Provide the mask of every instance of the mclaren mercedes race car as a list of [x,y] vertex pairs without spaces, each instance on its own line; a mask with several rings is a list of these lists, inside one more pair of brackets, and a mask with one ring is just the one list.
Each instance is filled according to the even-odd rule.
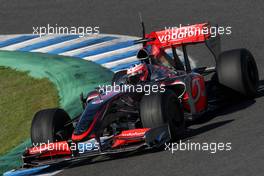
[[[101,156],[113,157],[117,154],[149,149],[158,148],[171,140],[179,140],[185,132],[185,125],[187,121],[191,121],[206,116],[206,113],[214,110],[218,101],[224,97],[226,92],[231,100],[235,94],[248,98],[255,98],[259,80],[257,67],[253,55],[246,49],[237,49],[220,52],[220,36],[212,37],[210,32],[206,33],[198,32],[211,27],[208,23],[203,23],[169,30],[155,31],[145,35],[144,29],[142,39],[136,40],[135,44],[142,43],[143,47],[138,52],[137,57],[140,63],[129,68],[115,73],[112,82],[111,86],[98,88],[84,96],[80,95],[83,106],[83,112],[72,120],[64,110],[58,108],[42,110],[36,113],[32,121],[31,134],[32,147],[26,149],[23,155],[23,168],[31,168],[68,162]],[[216,66],[212,67],[191,68],[186,47],[203,42],[212,54],[215,60]],[[186,30],[194,32],[179,36],[176,35]],[[206,80],[205,75],[214,74],[210,80]],[[183,54],[183,59],[179,58],[179,48]],[[173,54],[167,54],[168,49]]]

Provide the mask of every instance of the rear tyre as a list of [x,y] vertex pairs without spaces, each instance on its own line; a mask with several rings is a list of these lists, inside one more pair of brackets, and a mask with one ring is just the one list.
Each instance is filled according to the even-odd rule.
[[220,83],[221,84],[234,90],[242,94],[247,97],[252,98],[253,98],[257,95],[257,91],[259,83],[259,78],[257,66],[254,58],[252,54],[246,49],[236,49],[234,50],[226,51],[222,53],[217,61],[216,66],[217,73],[218,79]]
[[143,127],[149,128],[153,128],[158,127],[165,124],[168,124],[171,137],[172,141],[178,140],[183,135],[185,127],[184,118],[183,108],[182,108],[177,96],[176,95],[172,90],[167,90],[163,93],[153,93],[149,95],[144,95],[141,101],[140,106],[140,111],[141,119]]
[[48,109],[42,110],[36,113],[32,121],[31,128],[31,141],[36,145],[43,143],[53,142],[60,141],[68,140],[71,136],[73,129],[73,125],[71,124],[64,126],[71,120],[69,116],[64,110],[55,108],[53,109]]

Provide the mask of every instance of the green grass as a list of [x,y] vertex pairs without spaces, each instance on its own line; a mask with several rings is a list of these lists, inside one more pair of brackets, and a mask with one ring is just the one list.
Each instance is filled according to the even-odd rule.
[[1,145],[0,150],[0,155],[4,154],[12,148],[16,146],[25,141],[30,135],[30,129],[31,121],[35,113],[36,112],[41,109],[53,107],[57,107],[59,104],[59,99],[58,92],[54,85],[46,78],[42,79],[37,79],[29,76],[27,72],[22,72],[14,70],[4,67],[0,67],[0,132],[1,130],[0,141]]
[[[12,99],[11,103],[5,99],[0,94],[0,106],[3,110],[0,111],[0,133],[1,151],[8,151],[0,156],[0,176],[4,172],[21,166],[21,156],[25,149],[31,145],[30,138],[30,121],[34,113],[31,114],[27,112],[35,105],[39,106],[34,111],[38,111],[43,104],[43,108],[58,106],[55,104],[59,104],[59,107],[65,109],[71,117],[74,117],[82,111],[82,108],[79,96],[81,92],[87,93],[99,85],[111,84],[110,83],[113,73],[107,69],[95,63],[80,59],[70,57],[37,53],[9,51],[0,51],[0,66],[14,69],[20,72],[27,72],[29,76],[38,80],[45,78],[47,83],[47,78],[54,86],[54,87],[50,84],[54,91],[58,90],[58,94],[51,96],[50,90],[47,94],[48,87],[43,89],[44,85],[39,86],[39,92],[35,93],[31,90],[30,94],[24,91],[32,88],[31,81],[18,90],[4,88],[6,92],[10,93],[9,98]],[[7,81],[5,84],[12,84],[12,86],[14,81],[8,82],[7,77],[2,73],[0,73],[0,77],[3,81]],[[24,103],[26,99],[30,99],[34,93],[38,96],[44,92],[47,96],[35,97],[28,102]],[[5,114],[1,111],[8,110],[8,113],[21,111],[17,117],[12,114]],[[20,90],[22,93],[21,97],[17,98],[11,97]],[[46,98],[55,98],[60,100],[53,101],[57,103],[50,104],[51,100]],[[16,127],[12,126],[11,120],[16,122],[18,125]],[[5,130],[15,133],[7,136]],[[26,121],[22,119],[28,118],[29,119],[27,124],[21,124]],[[45,103],[38,105],[40,101],[48,101]],[[16,138],[17,138],[18,143],[11,141]],[[2,103],[9,104],[2,108]],[[24,96],[23,98],[23,94],[31,95],[30,97]],[[7,148],[3,145],[10,145]],[[0,80],[0,85],[2,85],[2,80]],[[4,89],[0,88],[0,93]],[[10,111],[12,106],[14,111]]]

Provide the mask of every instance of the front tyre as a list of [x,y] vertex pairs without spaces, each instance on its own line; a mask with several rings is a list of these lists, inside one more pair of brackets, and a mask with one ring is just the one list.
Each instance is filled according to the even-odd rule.
[[73,125],[71,124],[65,125],[71,120],[69,116],[64,110],[56,108],[53,109],[48,109],[42,110],[36,113],[32,121],[31,128],[31,140],[33,144],[38,145],[41,143],[45,143],[52,142],[68,140],[71,136],[73,129]]
[[143,127],[149,128],[153,128],[161,126],[165,124],[168,124],[171,137],[172,141],[178,140],[183,135],[185,127],[183,110],[177,96],[176,95],[172,90],[167,90],[163,93],[153,93],[149,95],[144,95],[141,101],[140,106],[140,114]]

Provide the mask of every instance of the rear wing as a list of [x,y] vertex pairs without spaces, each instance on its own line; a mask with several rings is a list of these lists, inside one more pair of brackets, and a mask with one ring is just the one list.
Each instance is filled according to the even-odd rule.
[[[208,23],[203,23],[176,28],[171,28],[160,31],[155,31],[145,35],[145,27],[142,21],[143,32],[143,36],[140,40],[135,40],[134,43],[137,44],[142,43],[144,48],[148,46],[152,46],[151,54],[154,55],[160,51],[169,48],[173,49],[172,50],[175,62],[180,63],[180,60],[177,54],[176,49],[178,47],[182,47],[183,52],[185,69],[187,72],[191,72],[192,70],[188,56],[186,46],[199,43],[205,43],[205,44],[214,57],[215,61],[217,60],[221,52],[220,35],[217,33],[214,37],[211,32],[213,31],[211,25]],[[218,32],[218,28],[219,27],[215,26]]]
[[211,28],[212,26],[208,23],[201,23],[199,24],[185,26],[178,28],[171,28],[160,31],[154,31],[148,34],[144,34],[144,38],[135,41],[135,43],[143,43],[143,47],[150,46],[155,46],[156,48],[163,49],[172,48],[174,49],[178,47],[184,47],[184,49],[186,45],[190,45],[200,43],[205,43],[206,45],[213,55],[215,59],[217,59],[219,55],[221,50],[220,45],[220,37],[218,33],[216,36],[212,36],[212,32]]
[[160,48],[166,49],[166,48],[183,46],[181,45],[186,44],[192,44],[197,43],[204,42],[211,37],[210,29],[210,25],[207,23],[200,23],[202,24],[198,24],[176,28],[164,29],[166,30],[152,32],[149,34],[145,34],[145,38],[150,40],[147,43],[147,45],[154,45]]

